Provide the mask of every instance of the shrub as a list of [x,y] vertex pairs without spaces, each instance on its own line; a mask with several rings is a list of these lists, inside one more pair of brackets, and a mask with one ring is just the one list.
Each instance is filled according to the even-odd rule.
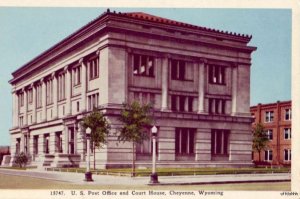
[[25,153],[22,152],[16,156],[15,163],[19,165],[19,166],[21,169],[23,165],[25,167],[28,161],[28,158]]

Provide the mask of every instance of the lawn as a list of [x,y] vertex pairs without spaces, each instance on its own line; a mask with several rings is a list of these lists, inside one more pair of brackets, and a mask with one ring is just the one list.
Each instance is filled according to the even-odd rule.
[[262,183],[251,183],[229,184],[225,184],[203,185],[192,185],[158,186],[138,185],[100,185],[72,184],[70,183],[51,180],[41,179],[29,177],[0,174],[0,189],[60,189],[58,190],[67,189],[118,189],[127,190],[125,189],[134,190],[195,190],[226,190],[249,191],[253,190],[258,191],[289,191],[291,188],[291,182]]
[[[160,176],[167,176],[190,175],[208,175],[229,174],[236,174],[259,173],[289,173],[291,168],[283,167],[277,168],[263,167],[258,168],[158,168],[156,173]],[[104,169],[90,170],[95,174],[100,174],[126,176],[131,176],[131,168],[122,168],[120,169]],[[86,168],[47,168],[51,171],[72,172],[84,173]],[[151,169],[136,169],[136,176],[149,176],[151,173]]]

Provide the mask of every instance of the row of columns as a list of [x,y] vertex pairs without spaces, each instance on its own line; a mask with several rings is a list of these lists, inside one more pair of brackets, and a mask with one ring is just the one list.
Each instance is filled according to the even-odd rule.
[[[57,146],[55,145],[58,144],[61,140],[62,142],[62,152],[66,154],[72,154],[70,153],[76,154],[77,152],[78,131],[77,133],[78,128],[76,128],[76,124],[75,123],[73,127],[65,126],[64,131],[63,130],[60,136],[62,138],[58,143],[56,139],[59,139],[56,134],[58,132],[52,132],[45,134],[39,134],[38,137],[38,141],[37,145],[38,149],[38,153],[36,154],[45,154],[46,152],[45,148],[46,148],[47,141],[48,139],[48,144],[49,154],[60,153],[59,150],[56,150]],[[35,140],[34,142],[35,137],[28,132],[22,132],[21,134],[20,141],[19,152],[25,152],[23,153],[34,155],[34,148]],[[71,137],[73,137],[73,140],[71,140]],[[16,149],[15,154],[17,151],[17,147]],[[46,137],[44,136],[47,135]]]
[[[207,69],[207,60],[203,59],[199,59],[201,60],[197,63],[198,67],[198,107],[197,109],[198,113],[204,113],[205,111],[204,105],[205,91],[205,76]],[[169,71],[171,67],[171,62],[169,58],[169,56],[167,56],[163,58],[162,63],[162,83],[161,87],[162,91],[162,95],[161,110],[164,111],[168,110],[168,95],[169,75]],[[232,68],[232,114],[235,115],[237,111],[237,88],[238,84],[237,75],[237,67],[235,64]]]
[[[27,86],[20,90],[16,90],[12,92],[13,100],[13,127],[19,127],[19,119],[20,107],[18,99],[18,93],[23,91],[24,95],[24,104],[23,125],[28,125],[28,117],[27,113],[28,109],[28,88],[32,88],[32,123],[36,123],[37,95],[37,86],[41,86],[42,96],[42,116],[41,120],[46,122],[47,118],[47,103],[46,99],[47,95],[46,86],[46,79],[52,80],[53,88],[53,106],[52,119],[58,118],[58,78],[59,74],[57,72],[53,72],[49,77],[44,77],[38,81]],[[71,90],[72,81],[70,67],[66,66],[63,73],[66,75],[65,85],[66,115],[70,115],[72,110],[71,105],[71,100],[72,88]],[[81,60],[80,58],[79,63],[82,69],[82,76],[81,74],[82,82],[81,80],[82,88],[82,103],[81,110],[82,112],[86,110],[87,88],[87,68],[82,58]]]

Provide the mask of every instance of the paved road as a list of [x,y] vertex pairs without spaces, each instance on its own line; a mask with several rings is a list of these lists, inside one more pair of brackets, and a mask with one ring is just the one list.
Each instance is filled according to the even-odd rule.
[[[54,172],[56,171],[44,171],[32,169],[26,171],[22,170],[2,169],[0,167],[0,173],[5,174],[12,175],[25,176],[66,182],[70,183],[79,184],[120,185],[126,185],[130,184],[133,185],[148,184],[150,177],[136,177],[134,178],[123,176],[93,175],[94,182],[84,182],[84,174],[80,173]],[[168,185],[201,184],[231,183],[254,182],[268,182],[291,181],[291,173],[279,173],[277,174],[252,174],[218,175],[180,176],[163,176],[159,177],[160,185]]]

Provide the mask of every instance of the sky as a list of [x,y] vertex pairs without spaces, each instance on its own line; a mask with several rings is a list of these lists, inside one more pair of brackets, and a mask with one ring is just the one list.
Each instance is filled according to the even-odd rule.
[[[255,105],[258,103],[270,103],[278,101],[291,100],[291,10],[287,9],[213,9],[187,8],[183,9],[175,8],[134,8],[130,9],[118,8],[109,8],[118,12],[143,12],[195,25],[252,35],[252,39],[249,45],[258,47],[256,52],[252,53],[250,100],[251,105]],[[0,145],[9,145],[9,129],[12,125],[12,104],[11,87],[8,81],[12,78],[11,73],[32,59],[103,13],[108,8],[32,8],[10,7],[0,7],[0,103]]]

